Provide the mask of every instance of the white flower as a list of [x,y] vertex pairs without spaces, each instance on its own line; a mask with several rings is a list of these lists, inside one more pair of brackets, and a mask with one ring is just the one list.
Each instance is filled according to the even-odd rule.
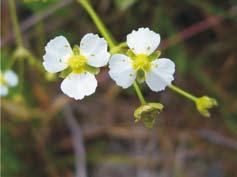
[[18,78],[16,74],[12,71],[10,70],[8,70],[2,73],[1,71],[0,76],[0,96],[5,96],[9,93],[8,92],[9,87],[13,87],[17,85],[18,83]]
[[108,46],[106,41],[102,38],[95,34],[89,33],[84,36],[81,41],[79,47],[74,48],[77,49],[76,51],[72,50],[71,46],[65,37],[61,36],[56,37],[49,42],[45,47],[46,53],[43,57],[44,60],[43,65],[48,72],[52,73],[56,73],[62,71],[66,69],[70,69],[71,73],[65,78],[61,84],[61,90],[67,95],[77,100],[82,99],[86,96],[93,94],[95,92],[97,85],[97,81],[94,75],[98,68],[104,66],[108,63],[110,56],[109,52],[107,50]]
[[175,71],[175,64],[169,59],[163,58],[157,59],[159,58],[152,58],[156,55],[153,55],[158,46],[160,42],[160,35],[152,31],[147,28],[139,28],[138,30],[131,33],[127,35],[127,42],[128,46],[133,53],[128,56],[121,54],[116,54],[112,56],[109,62],[109,67],[110,69],[109,74],[114,81],[120,86],[124,88],[127,88],[132,85],[136,78],[143,78],[146,82],[149,87],[154,91],[159,91],[164,90],[166,86],[170,85],[173,80],[173,75]]

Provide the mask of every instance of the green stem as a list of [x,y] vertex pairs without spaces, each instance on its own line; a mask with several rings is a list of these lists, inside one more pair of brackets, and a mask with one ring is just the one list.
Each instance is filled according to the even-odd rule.
[[[116,49],[119,47],[120,48],[125,46],[125,43],[122,43],[117,46],[115,41],[103,23],[96,13],[94,9],[92,7],[88,0],[77,0],[83,7],[87,12],[94,22],[101,34],[107,41],[111,50]],[[144,97],[138,85],[135,80],[133,86],[134,88],[141,103],[141,104],[145,104],[146,102]]]
[[41,73],[45,73],[45,71],[41,62],[29,51],[28,52],[28,56],[27,54],[28,62],[30,65],[34,65]]
[[24,60],[20,60],[19,67],[19,73],[20,81],[20,85],[19,90],[20,88],[20,92],[23,96],[24,81]]
[[125,42],[123,42],[121,43],[116,46],[112,48],[111,47],[110,53],[113,54],[121,51],[121,49],[127,47],[127,43]]
[[146,104],[145,98],[144,97],[139,87],[139,86],[136,81],[134,81],[133,86],[141,103],[142,104]]
[[16,38],[16,42],[18,46],[19,47],[23,46],[23,42],[19,26],[16,12],[16,8],[15,1],[13,0],[8,0],[9,8],[11,16],[12,23],[14,32]]
[[78,0],[78,1],[84,8],[90,16],[94,22],[100,32],[104,37],[107,41],[111,49],[112,48],[116,46],[115,42],[109,32],[106,28],[105,26],[99,17],[96,13],[94,9],[92,7],[88,0]]
[[35,36],[38,36],[37,45],[38,52],[39,56],[42,56],[44,52],[44,43],[46,40],[44,29],[44,26],[43,21],[41,21],[37,23],[35,27]]
[[178,93],[183,96],[189,99],[194,102],[196,102],[197,99],[199,99],[195,96],[185,91],[180,88],[178,88],[178,87],[171,84],[171,85],[168,86],[171,90],[177,93]]

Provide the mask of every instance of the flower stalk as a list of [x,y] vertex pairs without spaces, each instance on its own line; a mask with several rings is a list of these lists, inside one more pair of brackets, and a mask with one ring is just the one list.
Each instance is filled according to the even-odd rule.
[[107,41],[111,49],[112,48],[116,46],[115,41],[105,26],[100,18],[96,13],[94,9],[92,7],[88,0],[78,0],[78,1],[87,12],[94,22],[101,34]]
[[111,47],[110,53],[113,54],[120,52],[122,49],[127,47],[127,43],[125,42],[123,42],[121,43],[116,46],[112,48]]
[[[15,0],[9,0],[8,3],[11,17],[13,29],[15,35],[17,47],[16,51],[13,58],[13,62],[11,64],[12,66],[13,64],[17,58],[22,59],[22,58],[27,52],[24,47],[20,29],[17,16]],[[20,78],[20,92],[23,93],[24,76],[24,64],[23,60],[19,60],[20,62],[19,74]]]
[[141,103],[142,105],[146,104],[146,101],[142,93],[140,88],[139,87],[139,86],[136,81],[133,83],[133,86]]
[[14,32],[17,44],[18,47],[22,47],[23,46],[23,42],[21,34],[19,25],[17,17],[16,8],[15,0],[10,0],[8,1],[10,13],[13,27]]
[[197,97],[191,94],[186,91],[185,91],[178,87],[172,84],[168,86],[171,90],[185,97],[194,102],[198,111],[202,116],[206,117],[210,117],[210,114],[208,110],[218,105],[218,102],[213,98],[211,98],[207,96]]
[[168,86],[171,90],[189,99],[194,102],[196,102],[198,98],[195,96],[191,94],[186,91],[185,91],[182,89],[172,84]]
[[[9,68],[11,68],[18,59],[21,63],[20,65],[24,65],[23,59],[27,59],[30,64],[34,64],[42,73],[43,71],[42,66],[28,49],[25,48],[23,41],[22,35],[20,30],[19,21],[18,22],[16,7],[15,0],[9,0],[8,2],[11,19],[13,28],[13,30],[16,40],[16,45],[17,45],[16,49],[13,54],[13,58],[11,64],[10,62]],[[20,76],[23,76],[24,70],[24,66],[20,66]],[[23,78],[19,79],[22,80],[23,80]],[[22,84],[23,86],[23,83]]]

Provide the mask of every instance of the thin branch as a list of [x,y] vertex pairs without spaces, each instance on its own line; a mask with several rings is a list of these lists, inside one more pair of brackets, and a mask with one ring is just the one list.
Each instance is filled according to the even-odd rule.
[[65,119],[65,120],[71,133],[73,144],[73,146],[76,158],[75,167],[76,165],[76,177],[87,177],[86,168],[86,155],[84,145],[83,134],[82,130],[77,121],[74,115],[70,106],[68,105],[66,105],[63,110],[65,111],[63,111]]
[[205,129],[201,129],[197,132],[199,136],[208,141],[214,144],[222,146],[227,147],[233,150],[237,150],[237,141],[231,138],[225,136],[219,133],[212,130]]
[[179,32],[170,38],[163,41],[161,45],[161,48],[164,49],[170,46],[185,40],[202,32],[221,23],[221,22],[225,19],[217,16],[211,16],[211,17],[204,19],[204,20],[194,24],[190,26]]
[[9,0],[8,3],[11,16],[12,22],[12,24],[14,35],[16,39],[16,43],[18,47],[22,47],[23,45],[23,41],[19,27],[18,19],[17,15],[16,8],[15,0]]
[[[227,18],[215,15],[213,15],[201,21],[190,26],[179,32],[173,36],[168,39],[164,40],[161,44],[161,48],[163,49],[167,48],[172,45],[176,44],[200,33],[208,29],[218,25],[226,19]],[[229,9],[227,13],[232,17],[236,16],[237,13],[236,6],[233,6],[233,7]]]

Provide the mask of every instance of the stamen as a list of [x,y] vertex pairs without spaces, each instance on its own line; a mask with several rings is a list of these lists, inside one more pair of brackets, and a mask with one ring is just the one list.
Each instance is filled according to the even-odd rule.
[[71,57],[70,57],[68,61],[68,65],[71,67],[73,72],[76,73],[81,73],[85,71],[86,70],[85,65],[86,67],[87,58],[85,56],[81,55],[75,55]]
[[144,71],[149,71],[151,67],[151,64],[147,55],[143,54],[140,54],[136,56],[133,62],[133,67],[135,70],[139,70],[140,69]]

